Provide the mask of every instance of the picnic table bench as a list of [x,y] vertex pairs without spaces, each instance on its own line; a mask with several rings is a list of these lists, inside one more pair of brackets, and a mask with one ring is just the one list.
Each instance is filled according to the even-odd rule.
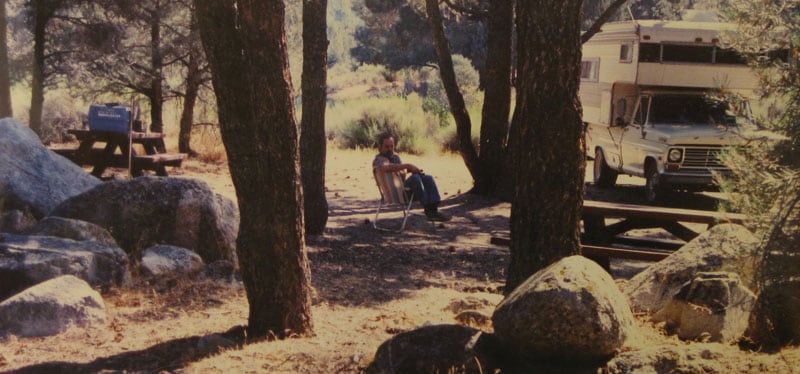
[[[79,165],[85,165],[94,166],[91,174],[99,178],[108,167],[126,168],[130,167],[131,175],[135,177],[143,175],[144,170],[152,170],[159,176],[169,176],[165,167],[180,167],[187,155],[183,153],[165,153],[164,133],[131,132],[129,137],[129,133],[91,130],[69,129],[69,133],[75,135],[80,145],[76,148],[56,149],[52,150]],[[138,143],[145,151],[144,155],[137,154],[136,150],[131,146]],[[104,148],[94,148],[95,143],[105,143]]]
[[[721,223],[734,223],[741,224],[746,221],[746,216],[741,214],[689,209],[649,206],[585,200],[583,205],[582,216],[584,232],[581,237],[581,254],[595,260],[608,269],[609,258],[621,258],[652,261],[661,260],[690,240],[700,234],[683,223],[692,223],[705,224],[709,227]],[[621,235],[633,229],[662,228],[679,239],[677,240],[641,238]],[[491,237],[491,244],[510,246],[510,239],[501,237]],[[619,220],[607,226],[606,218]]]

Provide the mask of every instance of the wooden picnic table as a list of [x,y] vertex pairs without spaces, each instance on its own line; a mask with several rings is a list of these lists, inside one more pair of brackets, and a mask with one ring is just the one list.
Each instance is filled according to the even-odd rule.
[[[705,224],[709,227],[721,223],[734,223],[741,224],[746,221],[746,216],[741,214],[712,211],[626,204],[588,200],[584,200],[582,214],[584,232],[581,238],[581,252],[584,256],[594,259],[608,270],[609,258],[622,258],[653,261],[661,260],[690,240],[700,234],[683,224],[692,223]],[[680,240],[664,240],[626,236],[621,235],[633,229],[662,228]],[[491,237],[492,244],[509,246],[510,242],[509,238]],[[619,220],[607,226],[606,218]]]
[[[180,153],[167,153],[164,142],[165,135],[161,133],[133,132],[130,133],[75,129],[69,129],[69,133],[75,135],[80,144],[77,148],[53,149],[53,151],[64,156],[79,165],[85,165],[94,166],[91,174],[99,178],[108,167],[126,168],[130,167],[131,175],[135,177],[143,175],[144,170],[152,170],[159,176],[168,176],[166,166],[180,167],[187,154]],[[137,154],[133,144],[140,144],[144,150],[145,154]],[[106,143],[102,148],[95,148],[95,143]]]
[[[696,237],[698,233],[685,226],[681,222],[701,223],[710,226],[720,223],[732,223],[743,224],[747,216],[735,213],[724,213],[716,211],[699,210],[615,203],[589,200],[585,200],[583,205],[582,218],[584,222],[584,230],[591,239],[603,242],[609,241],[615,236],[634,229],[653,228],[662,228],[684,241],[689,241]],[[605,218],[620,218],[619,222],[606,226]]]

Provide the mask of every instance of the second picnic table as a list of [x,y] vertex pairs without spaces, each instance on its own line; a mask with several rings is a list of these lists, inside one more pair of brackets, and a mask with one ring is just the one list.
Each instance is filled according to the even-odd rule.
[[[165,166],[180,167],[187,154],[180,153],[166,153],[163,133],[131,132],[132,133],[75,129],[70,129],[69,133],[75,135],[80,144],[78,148],[60,149],[53,149],[53,151],[66,157],[78,165],[87,165],[94,166],[91,174],[99,178],[108,167],[128,168],[130,165],[131,175],[135,177],[143,175],[143,170],[152,170],[159,176],[169,176]],[[132,145],[139,144],[144,149],[145,155],[137,154]],[[104,148],[94,148],[95,143],[105,143]]]
[[[583,231],[581,242],[581,253],[585,256],[595,259],[608,269],[608,258],[622,258],[655,261],[661,260],[685,243],[696,237],[699,234],[682,223],[696,223],[711,226],[721,223],[732,223],[741,224],[745,222],[746,216],[736,213],[727,213],[712,211],[626,204],[600,201],[584,200],[582,209]],[[643,228],[661,228],[678,238],[678,242],[620,235],[629,231]],[[510,246],[510,239],[503,237],[491,237],[491,243],[498,245]],[[606,218],[619,221],[606,225]]]

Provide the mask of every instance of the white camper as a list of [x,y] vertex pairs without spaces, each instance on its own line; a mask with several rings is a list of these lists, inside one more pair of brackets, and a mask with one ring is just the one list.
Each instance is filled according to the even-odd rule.
[[640,20],[610,23],[583,46],[580,94],[586,131],[587,154],[594,157],[594,182],[601,187],[614,186],[619,173],[646,178],[646,199],[651,202],[658,200],[667,192],[677,189],[707,189],[714,186],[712,170],[724,173],[728,171],[719,159],[720,151],[725,147],[742,141],[742,129],[748,125],[746,102],[733,106],[725,102],[712,99],[708,94],[716,88],[748,96],[757,87],[758,79],[736,52],[720,47],[721,33],[734,30],[731,24],[712,22]]

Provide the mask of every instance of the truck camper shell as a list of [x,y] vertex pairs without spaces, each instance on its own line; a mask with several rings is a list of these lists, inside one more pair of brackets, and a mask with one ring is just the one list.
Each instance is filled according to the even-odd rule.
[[645,191],[648,202],[657,200],[673,189],[714,189],[714,174],[729,171],[720,161],[719,156],[724,147],[734,145],[742,140],[738,108],[709,98],[708,94],[720,90],[748,97],[758,86],[758,79],[740,55],[723,45],[725,34],[736,30],[732,24],[713,22],[640,20],[607,24],[582,47],[580,95],[586,132],[587,156],[595,158],[594,180],[599,187],[609,187],[615,184],[617,173],[646,177]]
[[619,85],[656,88],[723,89],[737,93],[748,94],[758,87],[758,80],[743,60],[734,52],[722,46],[721,41],[725,33],[736,31],[734,25],[728,23],[679,21],[640,20],[638,21],[613,22],[606,25],[583,46],[582,71],[580,93],[584,111],[584,121],[607,124],[612,122],[610,105],[613,91],[620,89]]

